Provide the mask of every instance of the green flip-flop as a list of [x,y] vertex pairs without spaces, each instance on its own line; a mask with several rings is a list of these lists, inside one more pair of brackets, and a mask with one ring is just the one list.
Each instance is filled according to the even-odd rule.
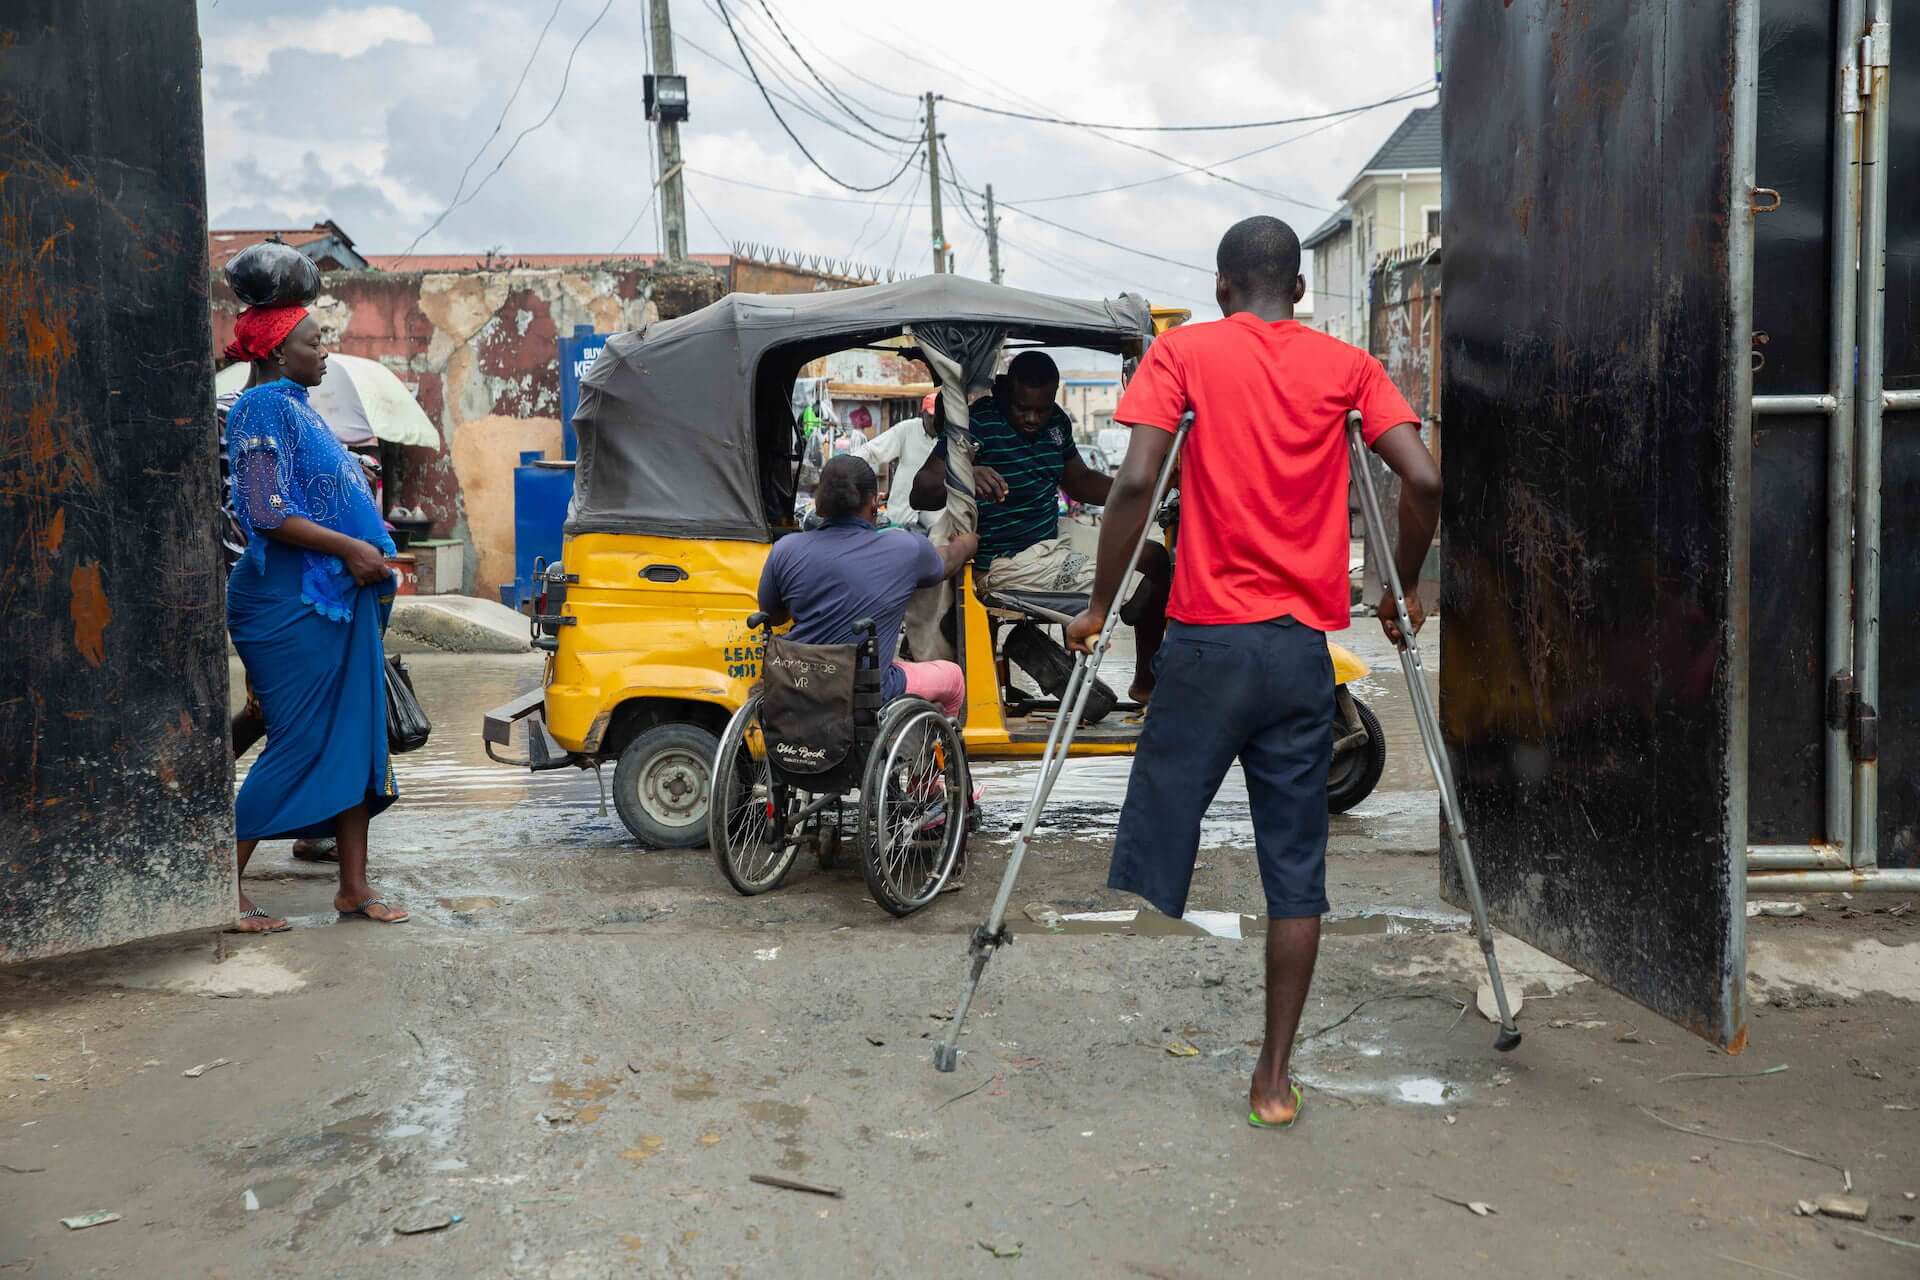
[[1250,1109],[1247,1120],[1249,1126],[1261,1129],[1290,1129],[1299,1118],[1304,1106],[1303,1093],[1297,1082],[1290,1085],[1295,1105],[1294,1113],[1286,1122],[1274,1123],[1262,1121],[1256,1111]]

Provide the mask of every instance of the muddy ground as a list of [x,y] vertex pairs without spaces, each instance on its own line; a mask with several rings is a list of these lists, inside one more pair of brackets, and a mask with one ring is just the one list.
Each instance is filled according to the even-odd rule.
[[[1502,952],[1526,996],[1521,1049],[1496,1055],[1489,1025],[1471,1010],[1478,958],[1459,916],[1436,898],[1434,810],[1396,673],[1370,625],[1353,634],[1384,670],[1367,684],[1394,746],[1384,790],[1334,827],[1329,891],[1336,905],[1297,1059],[1310,1101],[1294,1132],[1248,1130],[1243,1095],[1260,1027],[1259,945],[1153,917],[1048,930],[1016,916],[1018,942],[990,967],[956,1074],[934,1073],[928,1058],[962,982],[965,933],[985,914],[1031,774],[983,766],[987,818],[964,889],[903,923],[878,911],[856,871],[802,870],[776,895],[737,898],[704,853],[642,853],[598,806],[591,776],[519,775],[483,761],[477,714],[538,679],[536,658],[416,658],[415,676],[437,729],[428,751],[399,761],[403,802],[375,823],[376,880],[415,912],[405,927],[335,922],[327,877],[264,846],[249,891],[297,926],[276,938],[192,936],[0,972],[0,1276],[165,1276],[1098,1275],[1159,1277],[1490,1273],[1527,1276],[1904,1277],[1920,1273],[1920,1012],[1920,911],[1889,915],[1898,900],[1813,900],[1805,918],[1754,921],[1752,1047],[1735,1060],[1520,946]],[[1101,886],[1126,763],[1074,765],[1014,900],[1078,913],[1138,905]],[[1192,902],[1229,933],[1258,902],[1244,792],[1231,780],[1210,820]],[[1793,1210],[1848,1181],[1872,1203],[1866,1231]],[[831,1199],[749,1183],[759,1171],[844,1188]],[[97,1209],[122,1220],[72,1232],[59,1219]],[[446,1230],[406,1236],[396,1229],[457,1216]],[[1674,1079],[1676,1073],[1760,1072],[1745,1078]]]

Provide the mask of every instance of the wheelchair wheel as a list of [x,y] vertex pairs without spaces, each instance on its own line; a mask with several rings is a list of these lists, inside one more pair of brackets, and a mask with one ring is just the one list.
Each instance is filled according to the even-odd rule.
[[918,699],[905,698],[895,701],[885,713],[866,766],[861,789],[861,838],[866,882],[876,902],[896,917],[912,914],[937,897],[959,863],[966,837],[969,781],[959,734],[936,706]]
[[799,807],[799,794],[774,780],[761,743],[758,715],[761,695],[755,694],[735,713],[722,736],[713,771],[713,790],[708,816],[708,842],[725,877],[740,894],[751,896],[777,888],[791,871],[798,849],[801,834],[788,826],[787,816]]

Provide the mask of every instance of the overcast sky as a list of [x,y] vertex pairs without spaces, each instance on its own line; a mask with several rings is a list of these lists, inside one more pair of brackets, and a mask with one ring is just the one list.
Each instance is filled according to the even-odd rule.
[[[419,252],[575,252],[658,249],[658,220],[646,207],[654,178],[641,84],[647,65],[647,0],[558,0],[537,0],[419,0],[391,3],[201,0],[210,212],[214,228],[340,223],[364,252],[400,253],[447,208],[471,159],[465,202],[419,242]],[[852,120],[809,79],[808,66],[875,129],[904,137],[918,133],[919,93],[1099,123],[1194,124],[1300,116],[1370,102],[1432,82],[1432,0],[972,0],[725,0],[767,83],[871,142],[869,147],[781,102],[787,122],[830,173],[858,187],[881,183],[900,169],[908,148]],[[1174,156],[1174,163],[1074,128],[999,118],[943,102],[937,114],[961,182],[1072,229],[1064,232],[1008,207],[1001,223],[1006,283],[1078,296],[1132,289],[1156,300],[1211,309],[1210,261],[1220,231],[1248,213],[1276,213],[1305,235],[1328,215],[1351,176],[1411,107],[1433,102],[1431,95],[1340,122],[1222,133],[1115,135]],[[714,0],[673,0],[679,71],[689,77],[693,119],[684,128],[690,249],[719,253],[744,240],[924,274],[931,267],[926,185],[916,165],[890,190],[865,197],[834,186],[782,131],[748,79]],[[962,274],[986,276],[984,237],[949,192],[945,225]],[[579,49],[559,108],[493,171],[515,136],[553,108],[572,48],[606,4],[607,11]],[[1161,177],[1200,162],[1264,194],[1201,173],[1071,200],[1047,198]],[[1215,162],[1288,137],[1299,140],[1229,165]],[[1174,260],[1157,261],[1095,242],[1088,234]],[[768,7],[803,54],[804,64],[772,29]]]

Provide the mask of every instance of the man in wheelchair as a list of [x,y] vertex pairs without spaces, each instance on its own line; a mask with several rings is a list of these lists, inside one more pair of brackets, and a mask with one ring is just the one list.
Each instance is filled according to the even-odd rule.
[[902,622],[915,590],[940,583],[958,572],[973,555],[979,542],[974,534],[957,535],[942,548],[903,530],[878,531],[878,480],[870,465],[854,454],[832,457],[822,468],[813,501],[821,527],[780,538],[767,559],[758,589],[758,606],[774,626],[793,620],[787,639],[800,645],[856,644],[855,620],[873,619],[879,652],[883,701],[909,695],[926,699],[954,718],[962,709],[965,687],[963,670],[952,661],[904,662],[896,658]]
[[[1087,466],[1074,442],[1072,420],[1056,402],[1060,374],[1053,360],[1043,352],[1028,349],[1015,357],[994,392],[968,407],[978,513],[976,583],[982,597],[1040,597],[1051,611],[1071,616],[1082,608],[1094,582],[1094,558],[1073,548],[1059,533],[1058,492],[1086,505],[1106,505],[1113,480]],[[1136,631],[1136,663],[1129,695],[1135,702],[1147,703],[1154,687],[1153,662],[1165,632],[1171,561],[1163,545],[1149,542],[1138,568],[1146,582],[1122,608],[1121,619]],[[918,510],[940,510],[946,505],[947,443],[943,436],[913,481],[912,504]]]

